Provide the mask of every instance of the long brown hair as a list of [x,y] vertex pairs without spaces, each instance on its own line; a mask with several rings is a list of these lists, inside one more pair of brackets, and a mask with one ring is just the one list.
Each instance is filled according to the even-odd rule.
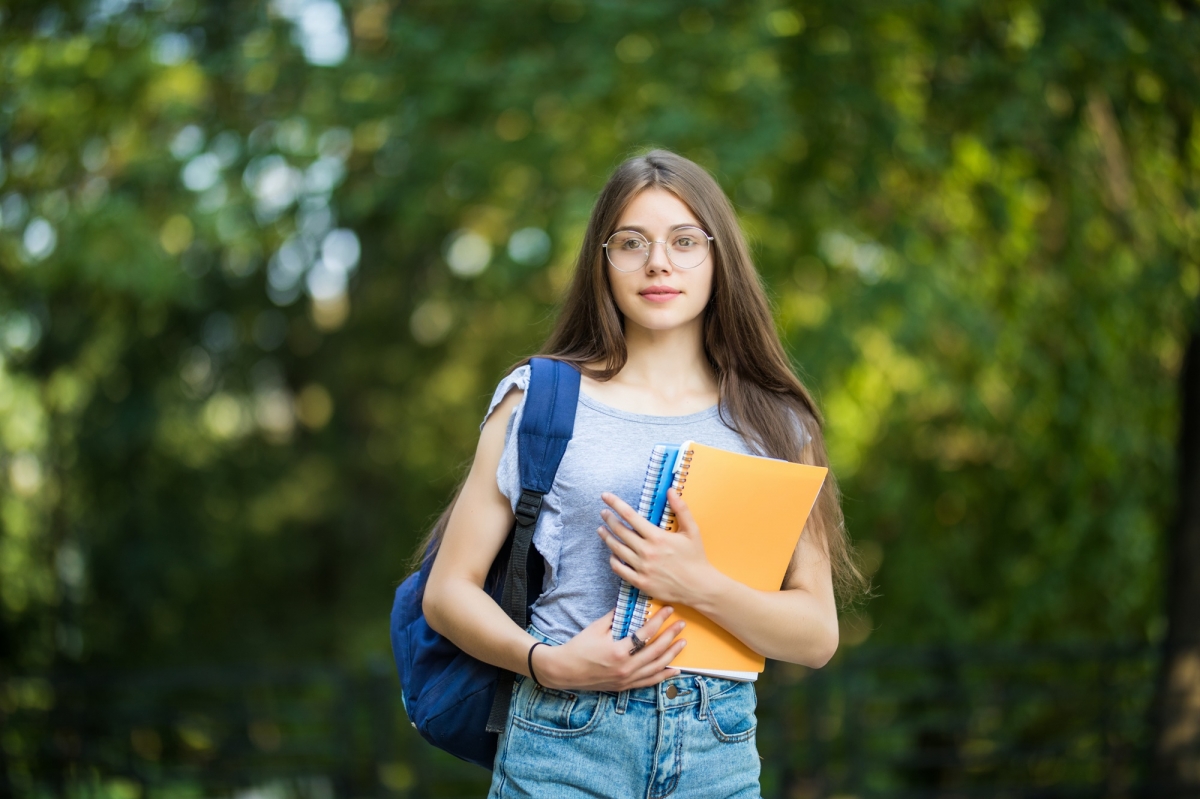
[[[711,298],[704,312],[704,349],[719,384],[721,418],[762,455],[828,467],[820,414],[809,392],[794,374],[774,327],[767,298],[731,203],[711,175],[699,165],[673,152],[657,149],[624,161],[606,182],[592,211],[571,282],[554,330],[539,355],[570,362],[584,374],[601,381],[611,379],[625,366],[627,355],[622,316],[613,297],[601,244],[614,232],[621,213],[633,198],[648,188],[666,189],[684,202],[713,238],[714,275]],[[846,533],[837,483],[831,470],[808,525],[828,552],[836,591],[844,603],[863,595],[867,583],[858,567]],[[427,542],[438,543],[453,508],[453,501],[434,525]],[[529,361],[523,358],[514,369]]]

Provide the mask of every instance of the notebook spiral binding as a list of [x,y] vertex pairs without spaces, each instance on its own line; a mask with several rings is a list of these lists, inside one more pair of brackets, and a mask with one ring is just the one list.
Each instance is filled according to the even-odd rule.
[[[626,581],[622,580],[614,616],[613,631],[614,640],[621,640],[644,624],[647,602],[641,595],[639,590]],[[645,476],[637,510],[643,518],[650,518],[655,492],[667,460],[667,448],[658,444],[653,448]]]
[[[677,473],[672,488],[682,497],[694,451],[689,449],[684,451],[681,455]],[[669,504],[664,510],[662,520],[659,525],[663,530],[673,531],[677,529],[675,514]]]
[[[651,597],[647,596],[623,579],[618,597],[613,624],[613,640],[621,640],[642,627],[648,615]],[[645,518],[650,518],[656,490],[670,454],[665,446],[657,445],[652,452],[639,501],[638,513]],[[694,450],[684,450],[676,466],[677,471],[672,486],[678,494],[682,494]],[[663,510],[663,514],[658,526],[662,529],[672,531],[676,529],[674,513],[668,504]]]

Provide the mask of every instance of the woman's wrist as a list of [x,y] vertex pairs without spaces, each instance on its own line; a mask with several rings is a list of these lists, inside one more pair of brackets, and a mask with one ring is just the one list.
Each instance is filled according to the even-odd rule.
[[534,653],[538,647],[543,647],[548,646],[544,643],[536,640],[530,647],[527,654],[527,669],[530,677],[538,686],[542,685],[534,666]]
[[715,609],[720,607],[731,586],[737,583],[719,570],[709,564],[707,571],[703,578],[691,582],[694,595],[681,601],[681,603],[689,606],[707,616]]
[[536,674],[536,682],[543,687],[557,688],[564,684],[560,681],[561,671],[561,646],[543,645],[535,646],[531,653],[531,662]]

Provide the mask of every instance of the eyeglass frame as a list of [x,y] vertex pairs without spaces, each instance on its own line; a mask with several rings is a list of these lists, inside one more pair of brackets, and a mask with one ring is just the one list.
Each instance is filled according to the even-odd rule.
[[[690,228],[699,231],[710,243],[709,251],[705,254],[705,258],[692,266],[681,266],[675,263],[671,256],[671,249],[669,243],[665,240],[651,240],[639,231],[627,228],[614,231],[601,246],[605,253],[605,257],[610,266],[620,272],[629,273],[644,268],[649,261],[651,256],[653,244],[657,243],[663,245],[666,258],[673,267],[686,270],[697,268],[712,254],[711,244],[716,239],[702,228],[695,225],[680,225],[672,229],[672,232]],[[622,270],[613,263],[608,245],[617,234],[623,232],[629,232],[637,235],[647,242],[647,249],[645,258],[642,264],[637,268],[628,270]]]

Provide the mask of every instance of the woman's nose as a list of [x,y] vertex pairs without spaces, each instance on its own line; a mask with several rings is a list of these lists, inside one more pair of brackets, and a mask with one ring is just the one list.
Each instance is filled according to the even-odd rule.
[[652,272],[669,272],[672,266],[667,255],[665,242],[651,241],[649,244],[649,252],[647,260],[646,268]]

